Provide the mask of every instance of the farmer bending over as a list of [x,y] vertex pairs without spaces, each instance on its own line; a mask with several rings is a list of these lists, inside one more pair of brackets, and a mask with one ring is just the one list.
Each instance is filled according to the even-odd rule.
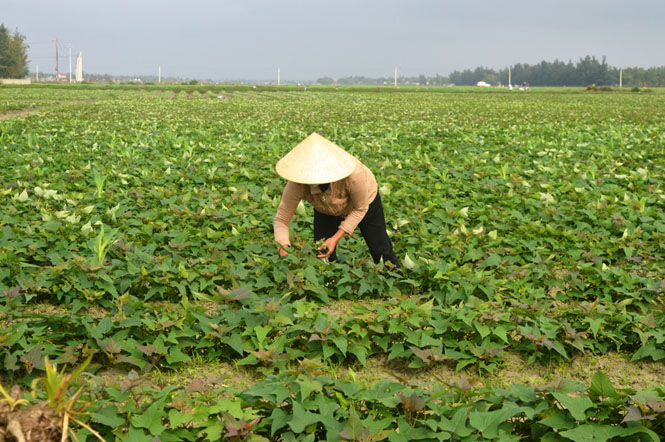
[[[371,171],[357,159],[332,142],[314,132],[293,149],[277,163],[276,170],[279,175],[288,181],[274,220],[274,230],[275,240],[285,248],[290,247],[289,234],[289,223],[300,201],[304,199],[314,207],[314,240],[326,239],[318,249],[318,257],[336,260],[336,245],[345,234],[351,234],[358,226],[375,263],[382,259],[399,268],[399,264],[386,230],[384,213],[375,177]],[[280,249],[280,256],[287,255],[287,250]]]

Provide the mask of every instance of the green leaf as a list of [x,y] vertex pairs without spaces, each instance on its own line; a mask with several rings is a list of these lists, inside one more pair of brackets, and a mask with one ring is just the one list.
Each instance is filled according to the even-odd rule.
[[483,254],[483,250],[478,248],[477,248],[469,250],[463,257],[462,260],[463,262],[472,261],[476,261],[482,258]]
[[435,433],[425,427],[421,426],[412,427],[406,420],[403,415],[398,418],[398,426],[399,432],[391,432],[388,439],[392,442],[408,442],[416,440],[431,440],[435,438]]
[[561,404],[564,408],[568,410],[575,419],[579,421],[585,421],[586,419],[585,411],[594,406],[590,399],[584,396],[576,397],[568,396],[566,393],[554,392],[552,394]]
[[591,330],[594,336],[594,339],[597,339],[597,337],[600,327],[603,322],[603,319],[599,318],[595,318],[587,317],[585,320],[589,323],[590,327]]
[[349,419],[346,423],[340,435],[342,438],[350,440],[360,440],[367,437],[369,433],[367,429],[365,429],[354,406],[349,409]]
[[554,341],[553,344],[555,350],[566,359],[568,360],[569,358],[562,343],[559,341]]
[[26,372],[31,373],[34,368],[41,369],[44,365],[44,358],[42,354],[44,349],[41,345],[36,345],[31,348],[31,350],[22,356],[21,360],[26,367]]
[[244,417],[244,412],[243,414],[241,399],[237,398],[233,399],[227,399],[216,403],[208,407],[207,410],[209,414],[218,414],[224,412],[236,419],[240,419]]
[[179,410],[175,409],[171,409],[168,414],[169,421],[172,428],[175,428],[182,425],[192,421],[194,418],[194,414],[184,413]]
[[244,354],[244,350],[242,340],[240,334],[235,333],[231,335],[223,337],[221,340],[224,343],[228,345],[240,355],[242,356]]
[[481,338],[485,338],[490,332],[490,329],[488,325],[482,324],[478,322],[474,322],[474,325],[479,334],[480,334]]
[[6,370],[15,371],[19,369],[19,367],[17,364],[17,359],[18,359],[16,355],[8,353],[5,357],[4,362],[4,367]]
[[95,421],[112,428],[116,428],[126,423],[125,418],[119,416],[117,407],[114,405],[109,405],[103,408],[102,408],[95,412],[90,412],[90,417]]
[[362,387],[358,384],[354,382],[338,380],[335,383],[336,388],[340,390],[345,396],[350,397],[355,396],[358,392],[362,390]]
[[272,413],[270,417],[272,422],[271,425],[271,437],[273,437],[277,431],[278,431],[286,425],[291,417],[285,412],[280,408],[274,407]]
[[316,380],[311,378],[304,375],[302,375],[297,378],[296,382],[300,387],[301,397],[301,401],[305,401],[313,391],[317,392],[321,392],[323,385]]
[[619,427],[608,425],[604,425],[592,423],[586,423],[572,429],[564,431],[560,433],[563,436],[578,442],[594,441],[603,442],[615,437],[619,437],[625,435],[625,429]]
[[[641,425],[637,426],[632,426],[624,429],[623,437],[631,436],[637,434],[643,434],[649,437],[652,442],[660,442],[660,438],[658,434],[651,430]],[[645,440],[645,438],[640,438],[640,440]]]
[[102,336],[109,332],[113,327],[114,325],[111,317],[110,316],[106,316],[101,320],[95,328],[99,333],[101,337]]
[[289,426],[296,434],[301,433],[305,430],[305,428],[313,424],[317,423],[320,419],[319,415],[305,410],[301,404],[297,402],[293,402],[293,411],[291,420],[288,423]]
[[409,257],[408,253],[406,253],[404,258],[403,263],[405,268],[410,270],[416,267],[416,263]]
[[507,344],[509,344],[508,338],[507,337],[507,333],[505,327],[501,325],[497,325],[499,326],[494,327],[492,331],[494,335],[501,339],[501,340]]
[[347,352],[348,341],[346,337],[344,336],[339,335],[335,335],[331,337],[330,338],[330,339],[337,347],[342,353],[343,356],[346,356]]
[[469,412],[468,408],[459,408],[455,413],[450,421],[442,415],[441,420],[439,423],[439,428],[444,431],[454,434],[459,437],[465,437],[470,435],[473,431],[473,429],[468,427],[466,424],[468,412]]
[[209,227],[207,228],[206,229],[206,237],[209,239],[216,240],[223,237],[226,233],[219,231],[215,231]]
[[597,371],[594,376],[591,383],[590,387],[589,392],[592,398],[600,397],[613,398],[619,398],[619,396],[608,377],[603,373],[601,371]]
[[206,440],[213,441],[217,441],[222,439],[222,433],[224,429],[224,424],[220,422],[212,421],[210,425],[206,427],[203,431],[206,435]]
[[520,384],[511,384],[510,389],[511,393],[517,397],[521,401],[529,403],[537,400],[537,395],[534,388],[532,387]]
[[644,345],[632,356],[631,361],[633,362],[644,358],[651,357],[653,361],[657,361],[661,359],[665,358],[665,350],[659,349],[656,348],[654,342],[649,342]]
[[501,262],[502,261],[502,257],[496,253],[492,253],[489,257],[482,262],[478,267],[482,269],[489,267],[494,267],[498,266]]
[[520,413],[520,408],[507,401],[501,409],[488,412],[472,411],[469,415],[469,422],[472,427],[478,429],[484,437],[491,438],[497,437],[498,435],[497,431],[500,424]]
[[121,436],[121,440],[128,442],[152,442],[154,438],[149,435],[146,435],[144,431],[141,429],[130,426],[127,436]]
[[267,336],[272,329],[272,327],[268,326],[257,326],[253,328],[255,332],[259,343],[262,345],[265,340]]
[[171,346],[169,349],[169,353],[166,357],[166,361],[170,364],[175,364],[187,362],[191,361],[190,357],[182,352],[178,346]]
[[153,403],[145,410],[141,414],[132,416],[131,421],[132,425],[138,428],[146,428],[152,435],[157,436],[163,432],[165,428],[161,422],[164,417],[164,409],[165,399],[161,399]]
[[538,423],[545,425],[551,428],[559,430],[564,429],[570,429],[576,427],[576,422],[570,416],[570,415],[564,412],[556,412],[555,414],[546,418],[540,420]]
[[370,284],[367,280],[363,279],[360,282],[358,290],[358,297],[362,297],[366,292],[371,292],[372,288],[372,284]]
[[432,315],[432,311],[434,303],[434,299],[430,299],[430,300],[424,303],[420,304],[414,308],[414,312],[426,318],[430,318]]
[[367,349],[364,347],[360,345],[356,344],[352,344],[349,349],[349,353],[350,353],[356,356],[361,364],[366,367],[366,361]]
[[27,191],[27,189],[24,189],[19,195],[14,198],[20,202],[24,202],[28,200],[29,198]]
[[319,281],[319,275],[314,267],[310,266],[307,266],[302,272],[303,275],[306,279],[317,287],[321,285]]

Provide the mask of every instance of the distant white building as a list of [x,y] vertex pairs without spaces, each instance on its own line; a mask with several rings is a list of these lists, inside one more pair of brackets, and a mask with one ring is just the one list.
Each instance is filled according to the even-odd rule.
[[477,84],[478,87],[491,87],[491,85],[483,81],[479,81]]

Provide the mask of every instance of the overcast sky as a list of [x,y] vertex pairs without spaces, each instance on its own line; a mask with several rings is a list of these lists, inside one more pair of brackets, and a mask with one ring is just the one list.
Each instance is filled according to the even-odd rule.
[[0,21],[12,30],[16,28],[27,37],[31,72],[37,63],[41,72],[55,72],[55,38],[61,41],[60,72],[69,72],[67,52],[71,45],[74,56],[82,50],[84,72],[136,75],[157,74],[158,66],[162,65],[162,75],[215,80],[267,80],[275,78],[279,66],[283,81],[315,80],[323,76],[339,77],[357,75],[373,77],[392,76],[396,65],[401,76],[447,74],[453,71],[482,66],[501,68],[517,63],[537,63],[543,60],[577,60],[585,55],[606,56],[609,64],[616,67],[665,65],[665,0],[506,0],[502,1],[394,0],[113,0],[0,0]]

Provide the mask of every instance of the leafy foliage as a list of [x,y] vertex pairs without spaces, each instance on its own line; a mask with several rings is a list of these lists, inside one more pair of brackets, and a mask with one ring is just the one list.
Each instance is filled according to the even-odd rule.
[[[96,410],[92,412],[90,425],[104,436],[147,440],[153,437],[168,438],[218,440],[321,440],[404,441],[421,439],[458,440],[554,439],[559,440],[658,440],[665,428],[662,410],[665,397],[665,390],[624,391],[607,396],[598,396],[597,390],[571,381],[558,380],[541,389],[516,384],[507,389],[493,388],[469,389],[462,386],[435,384],[417,390],[388,380],[367,386],[351,381],[336,380],[305,371],[299,373],[272,375],[246,390],[234,391],[224,387],[188,394],[173,386],[158,390],[133,386],[125,390],[110,388],[99,392]],[[598,372],[593,382],[607,382],[603,374]],[[614,388],[608,383],[605,388]]]
[[[587,388],[567,381],[542,390],[516,385],[506,389],[437,385],[422,389],[385,381],[372,385],[327,378],[320,370],[321,361],[351,367],[379,354],[413,368],[426,369],[442,363],[484,374],[497,369],[506,350],[522,352],[530,362],[568,359],[577,353],[627,352],[636,360],[665,358],[664,266],[665,200],[662,181],[665,113],[660,94],[533,93],[526,96],[450,92],[392,93],[379,90],[256,90],[199,86],[122,89],[107,87],[2,89],[14,104],[42,107],[41,115],[0,121],[0,359],[5,377],[27,385],[45,370],[44,356],[58,364],[82,363],[88,348],[96,350],[92,366],[131,368],[139,374],[181,368],[195,360],[225,360],[252,367],[266,379],[240,392],[227,387],[189,394],[177,386],[99,389],[89,423],[105,438],[181,440],[236,438],[399,440],[527,437],[532,439],[647,438],[663,432],[659,410],[663,389],[635,392],[619,391],[600,373]],[[340,263],[327,264],[316,258],[309,208],[294,218],[293,251],[282,260],[272,239],[272,219],[284,184],[273,172],[275,161],[314,129],[326,135],[364,161],[376,173],[385,202],[389,233],[403,261],[404,276],[371,261],[364,244],[353,237],[339,246]],[[336,300],[358,300],[343,311],[334,310]]]
[[17,30],[12,34],[4,24],[0,24],[0,78],[22,78],[28,75],[27,52],[28,45],[25,43],[26,37]]

